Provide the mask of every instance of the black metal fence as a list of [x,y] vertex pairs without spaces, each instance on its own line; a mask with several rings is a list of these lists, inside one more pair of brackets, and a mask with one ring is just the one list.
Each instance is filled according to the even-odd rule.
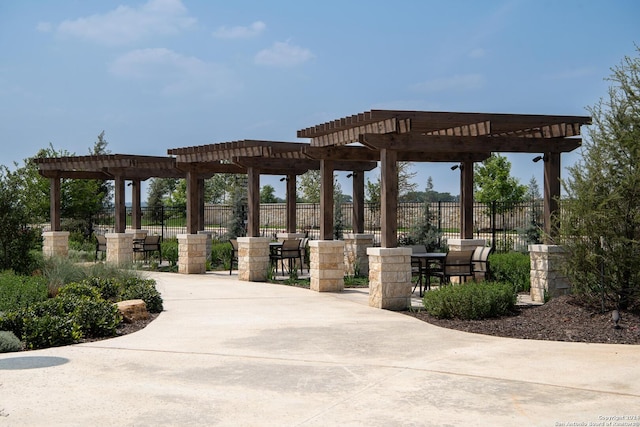
[[[518,251],[526,252],[529,244],[539,243],[543,221],[543,208],[542,201],[533,201],[525,203],[507,204],[494,202],[490,204],[475,203],[473,215],[474,219],[474,237],[485,239],[492,245],[497,252]],[[435,202],[429,204],[427,209],[423,203],[400,203],[398,207],[398,238],[401,239],[411,235],[413,229],[427,221],[441,233],[444,244],[448,238],[460,238],[460,207],[458,202]],[[142,208],[142,228],[153,234],[157,234],[165,238],[170,238],[182,233],[186,233],[186,210],[178,208],[164,207],[159,209]],[[206,205],[204,213],[205,230],[212,233],[214,239],[225,240],[228,236],[228,229],[234,218],[233,208],[229,205]],[[275,237],[278,233],[286,231],[286,204],[261,204],[260,209],[260,232],[262,236]],[[299,203],[297,207],[297,232],[305,233],[312,239],[318,239],[320,235],[320,223],[321,213],[319,204]],[[380,211],[376,205],[365,204],[365,233],[373,234],[375,245],[380,243]],[[333,223],[341,223],[342,233],[351,233],[353,220],[352,203],[341,204]],[[114,210],[101,213],[94,218],[93,227],[96,232],[101,233],[113,231],[115,224]],[[127,207],[127,225],[130,226],[132,211]],[[240,214],[246,219],[246,211]]]

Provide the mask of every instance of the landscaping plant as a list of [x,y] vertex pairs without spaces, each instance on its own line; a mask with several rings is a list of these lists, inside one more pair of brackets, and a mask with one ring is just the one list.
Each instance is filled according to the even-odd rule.
[[466,320],[476,320],[502,316],[513,312],[517,299],[517,295],[512,285],[507,283],[491,282],[473,282],[468,284],[443,286],[438,289],[426,292],[423,299],[423,303],[426,310],[430,315],[440,318],[456,318]]

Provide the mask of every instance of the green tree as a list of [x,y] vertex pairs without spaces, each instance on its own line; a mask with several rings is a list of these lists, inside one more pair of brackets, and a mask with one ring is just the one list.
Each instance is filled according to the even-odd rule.
[[[320,203],[321,187],[321,175],[319,170],[310,170],[300,176],[299,188],[302,197],[301,198],[304,203]],[[334,181],[334,199],[335,199],[342,194],[342,189],[334,173],[333,183]]]
[[279,199],[275,196],[275,190],[273,186],[267,184],[262,187],[260,191],[260,202],[263,203],[278,203]]
[[[601,99],[593,106],[588,109],[593,118],[593,126],[589,128],[583,147],[580,160],[569,169],[569,176],[563,184],[568,197],[563,203],[563,214],[561,218],[561,232],[568,252],[567,269],[575,293],[589,302],[599,302],[602,309],[640,307],[640,199],[640,57],[627,57],[617,66],[612,69],[612,74],[607,80],[611,82],[606,99]],[[640,53],[640,48],[636,47],[636,53]]]
[[4,166],[0,166],[0,270],[11,270],[20,274],[27,274],[31,272],[34,263],[34,259],[31,250],[35,248],[40,231],[31,227],[31,216],[26,206],[22,201],[19,175],[13,174]]
[[509,205],[523,201],[527,188],[526,186],[519,184],[518,180],[510,175],[511,168],[511,164],[505,157],[495,153],[481,163],[475,165],[474,176],[474,187],[475,193],[474,197],[476,201],[487,204],[497,201],[504,210],[509,210]]

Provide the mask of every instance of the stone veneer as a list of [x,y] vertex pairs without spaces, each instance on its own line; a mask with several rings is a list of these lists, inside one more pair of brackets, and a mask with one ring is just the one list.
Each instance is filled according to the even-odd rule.
[[204,230],[200,230],[199,232],[198,230],[198,234],[205,235],[206,237],[206,261],[211,261],[212,251],[212,232]]
[[408,309],[411,305],[411,248],[400,247],[398,248],[381,248],[374,247],[366,249],[369,257],[369,306],[383,309],[396,310],[403,310]]
[[177,234],[178,244],[178,272],[182,274],[204,274],[206,271],[206,246],[207,234]]
[[238,280],[258,282],[262,282],[266,281],[270,262],[269,255],[269,239],[265,237],[237,237],[238,247]]
[[540,245],[530,245],[529,250],[531,262],[530,279],[531,283],[530,294],[532,301],[537,302],[545,302],[545,294],[551,297],[568,294],[570,290],[569,281],[561,269],[564,256],[564,250],[561,246],[555,245]]
[[369,272],[369,260],[367,254],[367,249],[374,246],[374,234],[344,234],[345,249],[344,251],[346,275],[354,276],[357,272],[359,276],[368,276]]
[[345,272],[344,257],[344,241],[334,240],[313,240],[309,242],[310,250],[310,289],[314,291],[323,292],[340,292],[344,290],[344,276]]
[[43,253],[44,257],[49,258],[56,256],[63,257],[68,257],[69,239],[70,232],[66,231],[47,231],[42,233],[43,239]]
[[105,237],[107,241],[106,262],[118,266],[130,264],[133,262],[133,241],[134,233],[106,233]]

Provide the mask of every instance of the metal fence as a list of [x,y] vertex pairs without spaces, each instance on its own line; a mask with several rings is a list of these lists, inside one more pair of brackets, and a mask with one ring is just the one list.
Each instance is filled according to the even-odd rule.
[[[529,244],[539,242],[543,220],[543,208],[542,201],[532,201],[527,203],[507,204],[494,202],[490,204],[475,203],[473,215],[474,219],[474,237],[486,239],[497,252],[518,251],[526,252]],[[398,238],[403,239],[411,235],[413,229],[427,221],[441,233],[444,245],[447,239],[460,237],[460,207],[458,202],[434,202],[427,205],[423,203],[399,203],[398,208]],[[163,207],[159,209],[142,208],[142,228],[153,234],[157,234],[165,238],[170,238],[182,233],[186,233],[186,210],[178,208]],[[229,205],[206,205],[204,212],[205,230],[212,233],[214,239],[224,240],[228,235],[228,229],[234,219],[233,207]],[[279,233],[286,231],[286,204],[260,204],[260,232],[262,236],[273,238]],[[319,204],[298,203],[297,208],[297,232],[305,233],[312,239],[320,239],[320,223],[321,213]],[[374,244],[378,245],[380,240],[380,209],[374,204],[365,204],[365,233],[374,234]],[[101,233],[113,231],[115,224],[114,210],[109,210],[96,215],[93,221],[93,228],[96,232]],[[343,203],[334,218],[334,223],[342,224],[342,233],[351,233],[353,220],[352,203]],[[127,225],[130,226],[132,211],[127,207]],[[246,221],[246,210],[241,214]]]

